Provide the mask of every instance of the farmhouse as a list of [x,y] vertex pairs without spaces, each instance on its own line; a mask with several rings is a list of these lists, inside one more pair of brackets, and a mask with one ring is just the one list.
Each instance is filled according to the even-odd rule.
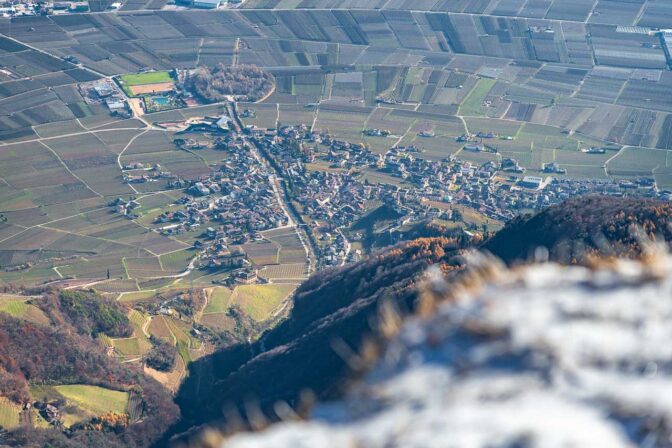
[[258,281],[257,272],[255,271],[245,271],[241,273],[236,277],[236,282],[242,284],[253,284],[257,282]]

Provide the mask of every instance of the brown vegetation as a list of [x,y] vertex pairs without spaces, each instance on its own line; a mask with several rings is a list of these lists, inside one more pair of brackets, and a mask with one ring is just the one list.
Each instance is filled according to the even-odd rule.
[[147,366],[156,370],[163,372],[167,372],[173,369],[177,355],[177,349],[171,344],[162,339],[152,335],[150,338],[150,342],[152,343],[153,347],[146,356],[145,361]]
[[193,71],[185,80],[185,87],[205,102],[217,102],[225,100],[227,96],[245,96],[248,101],[255,101],[263,97],[272,90],[274,83],[272,75],[257,67],[245,65],[239,66],[226,66],[221,63],[212,68],[200,67]]
[[[465,275],[452,275],[465,273],[460,249],[481,243],[480,237],[469,240],[463,236],[451,238],[421,238],[380,252],[359,263],[316,273],[296,291],[294,308],[288,319],[262,336],[261,341],[251,344],[242,343],[224,349],[191,365],[191,373],[177,397],[185,418],[174,430],[179,432],[206,421],[231,424],[232,419],[221,414],[222,407],[228,404],[234,415],[251,425],[278,418],[276,403],[282,400],[300,412],[302,391],[311,390],[321,399],[338,397],[354,373],[368,367],[369,350],[384,345],[388,314],[400,320],[407,313],[433,309],[427,288],[418,288],[418,280],[430,265],[438,265],[454,287],[466,288],[475,277],[493,274],[488,270],[497,263],[475,266]],[[600,197],[573,200],[532,217],[520,217],[482,246],[508,261],[525,258],[539,246],[546,246],[556,261],[574,262],[590,254],[638,256],[648,241],[654,238],[669,240],[672,236],[669,224],[672,205],[651,200]],[[417,231],[421,234],[441,234],[451,229],[429,225]],[[250,417],[250,399],[255,404],[254,415]]]
[[570,200],[532,216],[528,215],[515,219],[484,244],[484,248],[507,262],[522,261],[532,258],[535,250],[540,247],[544,247],[549,251],[550,259],[563,263],[581,263],[588,260],[591,255],[629,257],[639,257],[647,241],[670,241],[672,237],[670,226],[672,214],[672,205],[666,202],[636,198],[622,198],[594,196]]
[[258,400],[258,405],[271,419],[275,418],[274,403],[284,400],[294,407],[299,404],[302,391],[311,389],[320,397],[334,397],[344,388],[356,365],[334,349],[335,344],[356,349],[369,339],[380,337],[371,328],[377,328],[380,307],[386,304],[407,312],[414,310],[417,304],[418,294],[416,282],[429,265],[438,264],[446,271],[460,270],[459,250],[470,242],[447,238],[425,238],[406,243],[379,253],[359,263],[318,273],[301,285],[296,293],[294,307],[289,318],[262,336],[261,340],[252,344],[239,343],[190,364],[190,374],[181,389],[177,399],[186,418],[175,431],[185,430],[193,425],[222,419],[222,407],[228,404],[235,408],[246,418],[248,400]]
[[59,446],[64,447],[97,446],[101,447],[122,446],[141,447],[150,445],[177,417],[179,413],[168,392],[157,382],[146,377],[134,368],[119,364],[115,359],[107,356],[102,346],[92,339],[92,335],[101,332],[126,336],[131,330],[124,310],[115,302],[106,300],[90,292],[79,292],[47,290],[43,292],[44,298],[33,300],[48,313],[52,325],[39,325],[0,313],[0,394],[19,404],[28,403],[31,399],[28,389],[28,384],[89,384],[116,390],[135,390],[144,404],[142,421],[127,426],[111,425],[101,422],[106,429],[100,435],[93,435],[89,427],[75,427],[65,436],[59,429],[37,430],[17,430],[5,435],[3,442],[11,446]]

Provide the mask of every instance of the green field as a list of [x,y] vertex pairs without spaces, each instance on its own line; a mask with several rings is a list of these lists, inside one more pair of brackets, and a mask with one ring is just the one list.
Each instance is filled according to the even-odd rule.
[[215,288],[210,288],[208,296],[208,302],[207,306],[204,311],[204,314],[219,313],[223,313],[228,309],[230,302],[232,294],[231,290],[227,288],[219,287]]
[[196,254],[192,251],[188,249],[177,251],[162,255],[159,258],[160,265],[164,271],[169,272],[179,273],[187,269],[190,262]]
[[12,402],[4,397],[0,397],[0,427],[4,429],[12,429],[18,427],[20,423],[19,416],[20,410],[21,410],[20,406]]
[[139,338],[133,337],[134,338],[113,339],[113,345],[115,349],[121,356],[126,357],[136,357],[141,355],[141,350]]
[[183,321],[173,318],[163,316],[159,316],[164,319],[165,327],[175,342],[178,353],[187,366],[194,358],[193,353],[195,353],[199,356],[197,351],[202,348],[202,342],[198,339],[191,336],[191,326]]
[[119,298],[119,301],[127,303],[144,300],[150,299],[156,295],[156,291],[138,291],[136,292],[122,293]]
[[154,72],[149,72],[137,74],[128,74],[120,76],[120,78],[124,84],[130,86],[150,84],[168,82],[174,81],[169,72],[167,71],[156,71]]
[[130,395],[126,392],[111,390],[96,386],[84,385],[62,385],[60,386],[53,386],[55,390],[68,400],[72,402],[82,409],[96,415],[100,415],[108,412],[125,413]]
[[133,337],[127,338],[105,339],[101,339],[101,342],[111,344],[121,357],[129,358],[133,358],[141,356],[145,354],[151,349],[152,345],[143,330],[144,326],[149,320],[148,316],[136,310],[131,310],[129,314],[129,320],[133,327],[134,331]]
[[[129,393],[88,385],[59,385],[55,386],[39,385],[34,385],[29,388],[33,400],[47,401],[64,400],[66,404],[63,408],[63,423],[66,428],[78,423],[108,412],[126,413],[129,399]],[[46,426],[46,422],[40,416],[35,416],[34,421],[38,427]]]
[[39,307],[29,304],[22,300],[10,299],[8,300],[0,300],[0,312],[4,312],[14,317],[27,320],[34,323],[45,325],[49,324],[49,319]]
[[215,287],[204,290],[208,298],[207,304],[198,322],[217,332],[230,331],[234,331],[235,327],[235,322],[231,317],[227,315],[227,311],[231,303],[232,296],[232,292],[229,288],[221,287]]
[[296,284],[270,284],[268,285],[244,285],[238,286],[235,290],[232,298],[232,302],[239,305],[245,313],[255,320],[260,322],[269,319],[273,313],[282,303],[296,288]]
[[137,310],[134,309],[129,312],[129,320],[133,326],[136,334],[140,335],[144,334],[142,330],[145,324],[149,320],[148,316]]
[[480,116],[485,115],[482,110],[482,104],[488,94],[497,81],[490,79],[479,79],[475,87],[471,91],[459,108],[458,114],[464,116]]

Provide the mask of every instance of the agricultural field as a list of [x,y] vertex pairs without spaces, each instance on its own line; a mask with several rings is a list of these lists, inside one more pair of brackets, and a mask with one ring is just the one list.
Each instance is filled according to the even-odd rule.
[[169,71],[154,71],[135,74],[126,74],[118,77],[119,83],[126,93],[130,96],[140,96],[144,95],[172,91],[175,87],[174,80]]
[[154,337],[160,338],[175,346],[184,365],[188,365],[191,361],[198,358],[204,354],[205,345],[202,341],[192,335],[192,324],[171,316],[158,315],[152,317],[150,322],[147,326],[147,332]]
[[129,392],[118,391],[90,385],[75,384],[73,385],[36,385],[31,387],[30,393],[33,400],[61,400],[65,401],[63,420],[64,426],[67,428],[75,424],[109,412],[123,414],[128,412]]
[[149,339],[149,334],[146,333],[146,327],[149,326],[151,317],[137,310],[133,309],[129,313],[129,320],[133,328],[133,336],[126,338],[111,338],[105,335],[98,337],[104,346],[114,349],[114,353],[121,359],[127,361],[131,361],[140,359],[153,347]]
[[266,267],[258,272],[258,275],[263,278],[273,281],[274,280],[301,280],[307,277],[307,271],[305,263],[285,263],[287,264],[271,265]]
[[231,303],[240,307],[245,313],[258,322],[262,322],[272,317],[274,313],[297,287],[297,284],[273,284],[269,285],[238,285],[231,296]]
[[129,393],[107,389],[96,386],[82,385],[63,385],[61,386],[54,386],[54,389],[68,400],[74,402],[78,407],[95,415],[100,415],[107,412],[125,413],[128,405]]
[[9,314],[10,316],[26,320],[30,322],[42,325],[48,325],[50,321],[43,311],[35,305],[28,303],[29,299],[13,298],[9,297],[7,298],[0,296],[0,311]]
[[232,291],[228,288],[221,287],[217,287],[206,290],[208,301],[207,307],[204,309],[203,314],[210,314],[223,313],[230,307]]
[[233,331],[235,327],[235,323],[232,318],[228,316],[227,311],[231,304],[232,292],[229,288],[221,287],[214,287],[205,290],[207,298],[207,304],[200,318],[200,323],[208,327],[216,332],[227,331]]
[[[0,208],[7,221],[0,227],[0,258],[5,266],[31,263],[29,269],[9,272],[0,271],[0,281],[15,281],[18,277],[26,284],[74,277],[98,282],[110,275],[110,288],[101,285],[101,291],[120,292],[121,285],[131,286],[127,291],[138,290],[136,286],[120,280],[141,279],[171,276],[185,270],[191,257],[184,250],[190,245],[152,232],[140,218],[135,222],[116,213],[108,204],[117,197],[128,197],[134,190],[123,182],[117,159],[122,151],[132,154],[132,142],[139,139],[141,131],[111,129],[82,133],[65,137],[51,137],[46,141],[4,145],[0,153],[0,160],[5,159],[0,170]],[[194,171],[205,172],[207,168],[199,157],[182,154],[176,150],[170,140],[143,140],[151,151],[153,141],[161,145],[148,163],[163,163],[188,176]],[[143,217],[162,207],[164,197],[167,203],[176,200],[165,193],[153,194],[150,190],[137,198],[149,208],[140,208]],[[23,154],[23,166],[14,162],[17,151]]]
[[291,229],[283,229],[267,231],[262,233],[263,237],[280,247],[278,258],[278,264],[305,263],[306,257],[305,250],[295,230],[290,228]]
[[249,126],[249,125],[264,128],[276,128],[279,116],[279,107],[274,104],[240,104],[241,110],[247,110],[251,112],[250,116],[241,118],[244,125]]
[[[121,10],[149,9],[140,13],[84,14],[42,17],[40,27],[29,26],[30,18],[1,19],[0,44],[0,215],[0,268],[0,282],[35,286],[50,282],[79,282],[130,304],[191,281],[205,289],[218,279],[216,274],[188,271],[197,232],[161,236],[156,217],[176,210],[181,191],[169,191],[167,179],[127,184],[124,175],[142,173],[121,168],[136,163],[160,167],[183,180],[210,174],[223,157],[220,150],[183,151],[175,145],[176,133],[152,124],[223,114],[223,105],[187,107],[173,102],[165,92],[179,87],[179,70],[219,64],[254,64],[271,72],[276,80],[276,91],[260,103],[239,103],[243,124],[265,128],[301,124],[384,155],[393,146],[415,146],[418,157],[439,161],[451,156],[477,164],[513,157],[529,174],[541,174],[544,165],[555,161],[566,171],[565,178],[589,179],[653,177],[667,189],[672,178],[667,151],[672,150],[672,76],[658,35],[646,29],[666,27],[672,10],[658,1],[573,0],[515,1],[376,0],[364,3],[351,0],[247,0],[240,9],[159,11],[164,1],[128,0]],[[274,280],[301,278],[306,255],[296,235],[269,233],[266,242],[243,247],[262,278]],[[147,97],[148,114],[130,119],[113,116],[102,101],[89,101],[82,86],[102,78],[115,79],[129,96]],[[480,132],[497,135],[481,142],[495,148],[498,153],[464,151],[459,135]],[[408,186],[408,182],[376,168],[363,167],[360,180]],[[140,205],[133,220],[116,213],[109,203],[133,197]],[[381,129],[391,133],[386,137],[364,136],[364,129]],[[308,168],[325,171],[337,169],[318,160]],[[605,154],[587,154],[581,150],[592,146],[606,148]],[[19,303],[10,312],[24,314]],[[94,1],[92,11],[105,8]]]
[[275,243],[267,242],[265,243],[252,243],[243,245],[242,248],[253,263],[260,266],[276,264],[279,263],[279,257],[280,247]]
[[143,370],[145,374],[155,379],[156,380],[169,390],[175,394],[178,390],[182,380],[186,374],[186,367],[184,362],[181,357],[177,357],[175,368],[169,372],[163,372],[144,366]]
[[20,425],[20,415],[19,415],[22,410],[20,406],[12,402],[4,397],[0,397],[0,427],[5,430],[10,430],[15,428]]
[[[207,305],[197,321],[216,332],[231,331],[235,330],[235,322],[227,312],[233,305],[256,321],[263,322],[269,319],[291,295],[298,285],[295,281],[302,280],[306,265],[277,265],[271,267],[285,269],[285,275],[298,275],[292,269],[300,274],[298,278],[283,277],[284,283],[279,283],[255,285],[238,285],[231,289],[224,287],[214,287],[206,289]],[[169,340],[175,334],[168,323],[167,317],[162,321],[153,320],[149,330],[152,334]]]
[[[151,298],[156,295],[156,291],[152,290],[145,291],[123,292],[119,295],[118,300],[122,302],[131,303],[138,301],[146,300]],[[98,286],[98,290],[102,287]]]
[[485,108],[484,103],[488,94],[495,84],[495,80],[489,79],[480,79],[460,106],[458,113],[463,116],[477,116],[486,115],[484,108]]

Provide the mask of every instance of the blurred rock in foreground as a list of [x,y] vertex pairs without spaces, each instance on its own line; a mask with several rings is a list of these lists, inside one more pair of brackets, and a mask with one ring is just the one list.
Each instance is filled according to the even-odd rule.
[[[373,370],[340,401],[316,406],[308,421],[279,423],[261,432],[234,435],[224,446],[237,448],[258,447],[591,447],[671,447],[672,441],[672,256],[650,256],[643,261],[618,261],[598,269],[540,264],[510,270],[491,260],[470,263],[475,273],[463,288],[445,287],[452,300],[440,304],[428,318],[408,318],[387,346]],[[428,289],[441,291],[440,276],[427,276],[435,279]]]

